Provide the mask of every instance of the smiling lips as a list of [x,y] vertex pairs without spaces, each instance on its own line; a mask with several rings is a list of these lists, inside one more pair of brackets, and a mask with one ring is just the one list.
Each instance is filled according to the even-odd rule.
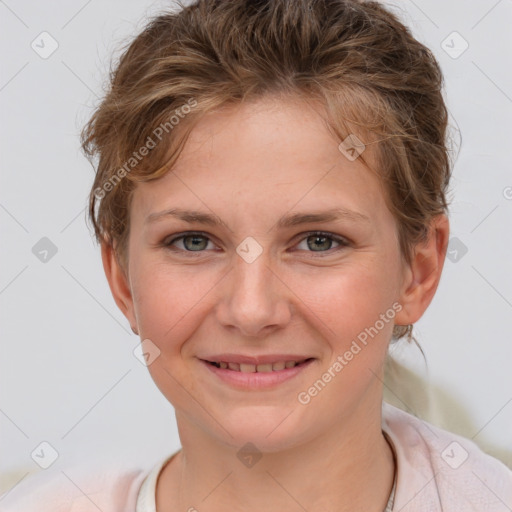
[[277,372],[294,368],[312,360],[314,358],[298,354],[271,354],[255,356],[251,356],[239,354],[225,353],[224,354],[212,355],[201,359],[205,362],[216,368],[224,370],[230,370],[234,372],[247,373],[264,373]]
[[302,373],[306,368],[312,364],[315,358],[297,354],[272,354],[257,356],[248,356],[237,354],[217,354],[200,358],[201,363],[218,378],[225,383],[235,388],[247,391],[270,390]]
[[212,365],[218,368],[227,369],[238,372],[245,373],[265,373],[283,370],[286,368],[292,368],[308,360],[307,358],[299,361],[290,360],[284,361],[279,361],[272,363],[255,364],[220,361],[219,362],[211,361],[207,361]]

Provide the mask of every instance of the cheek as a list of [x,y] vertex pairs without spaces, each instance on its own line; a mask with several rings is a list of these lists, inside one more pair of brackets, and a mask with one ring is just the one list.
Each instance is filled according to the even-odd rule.
[[[368,255],[365,262],[361,260],[356,263],[348,263],[338,268],[325,269],[310,275],[302,274],[294,277],[293,289],[304,305],[302,312],[305,316],[308,308],[311,312],[307,316],[311,318],[317,318],[316,325],[324,334],[326,338],[344,345],[366,328],[374,325],[381,315],[390,309],[396,296],[396,277],[393,269],[379,263],[385,260],[377,255]],[[387,326],[384,331],[388,331]]]
[[[187,341],[194,337],[194,333],[201,325],[206,313],[208,294],[218,280],[204,272],[198,275],[197,268],[180,268],[179,271],[161,263],[153,262],[139,266],[132,274],[132,288],[135,310],[141,339],[148,339],[158,347],[159,354],[148,367],[151,377],[164,396],[178,409],[190,410],[190,395],[194,396],[199,403],[205,403],[202,397],[203,391],[190,376],[188,365],[183,364],[184,352],[183,348]],[[194,414],[201,415],[200,407]]]
[[179,351],[181,343],[191,335],[199,322],[198,317],[207,303],[208,291],[213,289],[218,279],[210,272],[198,272],[198,266],[182,267],[178,269],[161,262],[141,262],[135,267],[132,276],[132,288],[135,311],[141,335],[152,340],[164,352],[175,352]]
[[[315,380],[311,380],[310,387],[303,389],[299,399],[300,404],[316,404],[310,409],[305,408],[308,414],[317,414],[319,409],[332,411],[334,402],[339,406],[338,411],[350,410],[361,396],[372,386],[379,385],[382,366],[385,361],[396,312],[394,308],[397,287],[395,269],[376,262],[377,255],[368,256],[367,265],[355,264],[333,273],[313,279],[301,279],[300,294],[311,311],[308,316],[314,324],[314,331],[319,332],[329,346],[329,356],[323,360]],[[301,315],[306,315],[306,308],[302,308]],[[381,256],[380,261],[386,261]],[[339,412],[332,412],[334,416]]]

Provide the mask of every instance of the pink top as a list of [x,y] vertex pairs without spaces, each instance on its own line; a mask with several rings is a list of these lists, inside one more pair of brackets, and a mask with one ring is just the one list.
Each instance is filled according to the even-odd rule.
[[[483,452],[471,441],[438,428],[386,403],[383,406],[383,431],[387,433],[394,446],[397,458],[398,473],[396,491],[392,510],[398,512],[512,512],[512,471],[499,461]],[[160,461],[151,471],[136,470],[103,470],[94,474],[82,475],[83,470],[72,468],[63,472],[47,470],[25,480],[0,497],[0,512],[120,512],[155,512],[155,486],[160,470],[174,454]]]

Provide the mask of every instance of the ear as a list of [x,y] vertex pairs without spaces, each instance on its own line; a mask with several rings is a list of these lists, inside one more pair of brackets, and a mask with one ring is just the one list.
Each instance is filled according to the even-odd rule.
[[445,259],[449,235],[449,222],[447,216],[442,214],[437,216],[432,220],[427,241],[419,244],[415,247],[411,264],[406,266],[399,301],[403,308],[395,317],[395,325],[401,325],[412,324],[419,320],[431,302],[437,289],[440,279]]
[[112,295],[117,305],[129,322],[133,332],[138,334],[137,325],[134,309],[132,295],[127,273],[122,267],[118,259],[114,249],[111,244],[105,242],[101,244],[101,253],[104,271],[107,278]]

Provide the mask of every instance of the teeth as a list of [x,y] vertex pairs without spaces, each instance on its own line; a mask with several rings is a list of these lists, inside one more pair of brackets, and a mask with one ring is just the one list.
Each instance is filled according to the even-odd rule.
[[283,361],[275,363],[272,366],[272,370],[276,371],[281,370],[283,370],[285,367],[285,362]]
[[225,362],[221,361],[213,364],[219,368],[228,369],[245,373],[268,373],[274,371],[278,371],[295,367],[295,366],[303,361],[295,362],[297,361],[280,361],[273,363],[268,363],[256,365],[253,364]]
[[273,366],[270,362],[269,364],[261,364],[256,367],[257,372],[272,372],[273,370]]

